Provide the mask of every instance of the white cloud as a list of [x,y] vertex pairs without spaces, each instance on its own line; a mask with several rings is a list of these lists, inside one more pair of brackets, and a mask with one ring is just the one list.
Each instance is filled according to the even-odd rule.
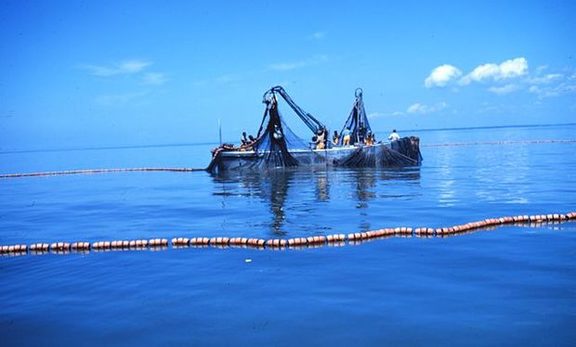
[[272,64],[267,67],[271,70],[282,71],[294,70],[295,69],[302,68],[314,65],[317,65],[327,61],[328,60],[327,56],[323,55],[318,55],[320,56],[315,56],[311,58],[295,62],[285,62]]
[[309,39],[316,40],[321,40],[325,38],[326,34],[325,32],[319,31],[317,32],[315,32],[308,36]]
[[149,95],[149,91],[144,91],[140,92],[135,92],[120,94],[101,95],[96,98],[96,102],[101,105],[106,106],[121,106],[137,101],[143,100],[143,98]]
[[[536,95],[540,99],[563,96],[563,95],[576,94],[576,73],[572,72],[571,74],[550,73],[548,74],[527,79],[527,83],[529,84],[528,91],[531,93]],[[538,71],[543,71],[543,69]]]
[[489,91],[496,94],[502,95],[511,93],[516,91],[520,89],[519,85],[513,84],[506,84],[508,85],[500,86],[495,86],[488,88],[488,92]]
[[528,71],[528,61],[523,57],[518,57],[520,58],[511,59],[498,64],[490,63],[477,66],[472,72],[462,78],[459,83],[462,85],[467,85],[473,82],[496,81],[518,77],[525,75]]
[[496,79],[504,79],[518,77],[526,74],[528,70],[528,61],[523,57],[519,57],[521,58],[516,58],[511,60],[507,60],[499,65],[500,74],[496,76]]
[[118,65],[118,71],[121,73],[135,73],[139,72],[150,65],[152,63],[144,61],[132,60],[130,61],[125,61]]
[[142,78],[142,83],[146,85],[161,85],[165,84],[168,80],[164,73],[146,73]]
[[[576,94],[576,73],[572,70],[565,70],[560,73],[551,71],[547,65],[538,66],[533,71],[529,71],[527,58],[519,57],[504,61],[498,64],[490,63],[478,65],[470,72],[462,77],[462,73],[457,67],[446,64],[435,68],[425,81],[426,87],[445,87],[457,79],[460,86],[466,86],[477,83],[484,85],[487,91],[499,95],[504,95],[521,91],[536,95],[539,99],[572,95]],[[438,105],[429,106],[417,103],[410,106],[406,112],[424,114],[438,111],[443,108]]]
[[384,114],[379,112],[374,112],[367,115],[368,120],[369,119],[376,119],[384,116]]
[[128,60],[108,66],[96,65],[82,65],[81,68],[88,70],[91,75],[101,77],[109,77],[119,75],[132,74],[140,72],[152,64],[151,62],[140,60]]
[[366,116],[370,119],[376,119],[384,117],[394,117],[401,116],[405,114],[404,112],[397,111],[389,113],[375,112],[369,114]]
[[416,103],[408,107],[407,112],[408,113],[424,113],[424,112],[427,108],[426,106],[419,103]]
[[529,83],[534,84],[549,84],[562,79],[564,78],[564,75],[556,73],[554,74],[546,74],[546,75],[529,79]]
[[463,74],[460,70],[452,65],[444,64],[433,69],[429,76],[425,80],[425,86],[428,88],[435,87],[443,87],[453,80],[458,78]]
[[412,114],[428,114],[440,111],[444,109],[448,106],[446,102],[441,102],[434,105],[427,105],[419,103],[411,104],[413,105],[409,106],[406,112]]
[[542,99],[552,97],[556,97],[569,94],[576,94],[576,83],[563,82],[557,85],[549,86],[539,86],[535,85],[531,86],[528,90],[529,92],[537,95],[539,99]]

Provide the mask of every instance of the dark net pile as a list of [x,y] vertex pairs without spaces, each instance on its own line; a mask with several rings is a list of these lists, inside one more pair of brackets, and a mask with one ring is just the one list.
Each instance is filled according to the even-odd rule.
[[418,137],[405,137],[392,142],[391,148],[383,145],[369,146],[356,148],[353,152],[334,163],[336,166],[351,167],[374,167],[378,168],[387,167],[397,167],[414,166],[419,165],[422,159],[418,145],[419,141]]
[[[391,143],[390,147],[381,145],[360,147],[342,159],[338,160],[335,164],[339,166],[352,167],[395,167],[419,165],[422,159],[419,148],[419,138],[415,137],[405,137]],[[371,128],[364,106],[362,95],[362,91],[359,87],[355,94],[356,97],[351,111],[340,133],[338,144],[343,146],[345,130],[349,132],[351,137],[350,144],[352,145],[363,144],[369,136],[373,136]]]
[[361,89],[356,89],[356,97],[351,111],[340,133],[338,145],[343,145],[344,140],[343,135],[347,128],[350,132],[351,140],[350,145],[359,144],[363,144],[368,134],[372,132],[364,106]]
[[[294,167],[299,165],[301,161],[310,161],[317,155],[311,150],[310,145],[296,135],[286,124],[283,120],[279,112],[276,98],[274,95],[267,103],[266,111],[256,140],[253,145],[254,151],[259,154],[258,158],[253,161],[252,167],[263,168],[290,167]],[[299,161],[289,152],[295,150],[302,152],[299,156]],[[304,159],[308,156],[308,160]]]

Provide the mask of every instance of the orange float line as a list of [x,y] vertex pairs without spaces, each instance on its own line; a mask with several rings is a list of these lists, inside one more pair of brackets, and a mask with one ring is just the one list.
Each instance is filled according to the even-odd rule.
[[175,237],[170,240],[163,238],[128,240],[99,241],[90,243],[86,241],[42,243],[4,245],[0,245],[0,255],[21,255],[32,254],[36,255],[53,253],[54,254],[87,253],[91,251],[142,250],[164,250],[169,248],[204,247],[229,248],[229,247],[284,249],[314,248],[327,246],[342,246],[348,244],[356,245],[371,240],[392,237],[444,237],[463,234],[480,230],[492,230],[499,226],[510,224],[515,225],[540,225],[544,223],[559,223],[576,219],[576,211],[563,214],[559,213],[528,215],[508,216],[496,218],[490,218],[447,227],[416,227],[418,228],[404,227],[386,228],[356,233],[321,235],[283,239],[267,239],[239,237],[230,238],[225,236],[213,237]]

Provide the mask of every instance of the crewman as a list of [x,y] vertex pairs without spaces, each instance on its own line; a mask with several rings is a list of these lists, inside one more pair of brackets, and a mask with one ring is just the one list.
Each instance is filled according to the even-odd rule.
[[365,141],[365,145],[370,146],[374,144],[375,140],[373,133],[370,130],[367,134]]
[[317,133],[315,145],[316,143],[316,149],[325,149],[325,136],[326,132],[324,129],[320,129]]
[[347,128],[342,132],[343,138],[343,145],[346,146],[350,145],[351,136],[351,132],[349,128]]
[[248,142],[247,134],[244,130],[242,133],[241,141],[241,145],[246,145]]
[[338,145],[339,141],[339,136],[337,131],[335,130],[333,135],[332,142],[333,145]]
[[392,133],[389,135],[388,139],[391,141],[395,141],[400,139],[400,137],[398,133],[397,134],[396,129],[393,129]]

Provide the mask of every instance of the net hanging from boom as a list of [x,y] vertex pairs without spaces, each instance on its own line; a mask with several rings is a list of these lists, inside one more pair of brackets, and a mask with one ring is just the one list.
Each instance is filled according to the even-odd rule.
[[[351,111],[340,133],[338,145],[345,145],[345,135],[349,135],[350,139],[348,145],[355,145],[359,147],[336,163],[338,166],[351,167],[398,167],[419,165],[422,159],[419,148],[419,139],[416,137],[407,137],[391,142],[389,147],[379,144],[375,144],[375,137],[373,133],[364,107],[363,98],[363,92],[361,88],[357,88],[355,92],[355,100]],[[368,143],[369,141],[370,145],[364,145]]]
[[371,134],[371,129],[365,109],[362,96],[363,92],[361,88],[357,88],[355,92],[355,100],[351,111],[340,133],[341,135],[339,139],[338,145],[343,145],[344,139],[342,135],[349,131],[350,137],[350,145],[359,144],[363,144],[368,134]]
[[306,149],[307,147],[303,140],[296,136],[286,124],[279,113],[277,100],[275,94],[269,99],[264,101],[267,105],[263,119],[256,140],[252,146],[254,150],[257,154],[261,154],[253,165],[261,168],[270,167],[291,167],[298,166],[298,161],[291,155],[290,150],[299,149]]

